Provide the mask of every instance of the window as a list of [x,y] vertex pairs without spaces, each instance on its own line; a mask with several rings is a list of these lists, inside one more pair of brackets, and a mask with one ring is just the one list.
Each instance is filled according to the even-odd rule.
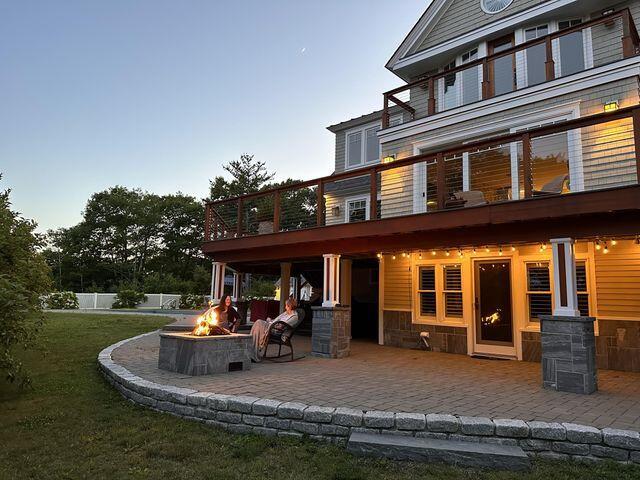
[[539,322],[539,315],[552,315],[552,297],[549,265],[547,262],[527,263],[527,294],[528,316],[530,322]]
[[368,202],[366,197],[357,199],[347,200],[347,223],[352,223],[357,222],[364,221],[368,219]]
[[462,318],[463,314],[462,291],[462,280],[461,265],[445,265],[443,269],[444,277],[444,294],[445,316]]
[[[461,72],[462,82],[462,104],[466,105],[480,100],[480,92],[479,87],[480,83],[479,78],[479,66],[466,69]],[[473,49],[464,53],[461,58],[461,64],[463,65],[474,61],[478,59],[478,48]]]
[[576,262],[576,286],[578,301],[578,309],[580,312],[581,316],[590,316],[589,302],[589,298],[587,282],[586,263],[584,262]]
[[[546,47],[543,42],[542,44],[535,45],[526,49],[526,66],[527,82],[528,86],[536,85],[546,81]],[[549,29],[548,25],[541,25],[536,27],[530,28],[525,30],[525,42],[530,41],[545,36],[549,33]]]
[[419,300],[420,316],[427,316],[436,317],[436,297],[435,266],[419,267],[419,286],[418,290],[419,296]]
[[[566,76],[585,70],[584,49],[584,40],[582,31],[576,31],[559,37],[560,59],[560,76]],[[581,19],[571,19],[573,20],[560,21],[558,25],[560,31],[582,24]]]
[[[444,104],[443,106],[445,110],[457,107],[457,88],[456,86],[457,74],[455,73],[443,76],[444,88],[444,93],[443,98]],[[455,59],[454,61],[445,66],[443,70],[445,71],[451,70],[456,68],[456,64]]]
[[[380,158],[380,146],[377,133],[382,127],[378,124],[359,127],[346,133],[346,168],[355,168],[366,164],[378,162]],[[402,122],[402,118],[399,114],[390,118],[390,126],[398,125]]]

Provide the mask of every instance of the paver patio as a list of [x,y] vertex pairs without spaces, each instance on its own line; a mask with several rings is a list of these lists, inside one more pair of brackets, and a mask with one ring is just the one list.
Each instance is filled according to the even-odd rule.
[[312,405],[406,412],[447,413],[460,415],[578,423],[602,428],[610,427],[640,431],[640,374],[606,370],[599,370],[599,392],[588,396],[542,390],[540,365],[535,363],[479,359],[465,356],[379,346],[373,343],[353,341],[350,358],[335,360],[310,357],[310,338],[294,338],[296,354],[306,356],[291,363],[265,362],[253,365],[251,370],[214,376],[190,377],[157,369],[159,336],[154,334],[127,343],[113,351],[113,360],[140,377],[158,383],[224,394],[245,395],[289,401],[297,401]]

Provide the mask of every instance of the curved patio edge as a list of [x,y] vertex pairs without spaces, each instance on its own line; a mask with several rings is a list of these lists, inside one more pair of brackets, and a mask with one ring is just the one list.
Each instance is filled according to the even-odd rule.
[[569,423],[552,423],[511,419],[495,419],[452,415],[359,410],[350,408],[313,406],[295,402],[286,402],[249,396],[238,396],[199,391],[151,382],[136,375],[112,360],[113,351],[131,341],[157,333],[153,331],[115,343],[101,351],[98,356],[99,367],[109,383],[131,402],[159,411],[224,429],[236,433],[250,433],[274,436],[307,437],[311,439],[345,445],[351,432],[403,435],[419,437],[520,446],[529,456],[550,459],[572,459],[582,461],[598,461],[609,459],[624,463],[640,463],[640,432],[607,428],[599,429],[594,427]]

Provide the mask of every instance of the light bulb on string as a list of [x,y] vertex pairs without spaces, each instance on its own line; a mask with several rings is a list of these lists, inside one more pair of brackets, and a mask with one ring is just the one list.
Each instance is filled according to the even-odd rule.
[[499,247],[499,256],[502,256],[503,254],[502,247]]
[[434,250],[432,250],[431,253],[432,256],[435,256],[436,255],[436,251]]
[[601,250],[602,247],[598,238],[595,243],[595,249],[597,250]]
[[445,252],[445,256],[448,256],[446,257],[450,256],[450,254],[449,250],[446,250]]
[[612,239],[611,241],[611,245],[614,246],[616,246],[618,242],[616,241],[618,240]]
[[603,253],[605,254],[609,253],[609,250],[606,241],[604,244]]

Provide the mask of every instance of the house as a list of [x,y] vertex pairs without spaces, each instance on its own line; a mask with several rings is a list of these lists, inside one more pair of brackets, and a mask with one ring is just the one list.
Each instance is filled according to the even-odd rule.
[[[291,186],[208,204],[203,250],[223,271],[227,263],[239,272],[282,273],[322,272],[324,307],[351,306],[351,331],[341,335],[374,337],[380,344],[413,348],[426,336],[435,351],[540,362],[540,319],[541,315],[594,316],[598,367],[640,372],[640,166],[637,155],[640,144],[640,40],[635,25],[640,19],[640,0],[433,0],[385,66],[405,84],[382,95],[382,109],[329,127],[336,141],[334,174]],[[255,215],[261,202],[270,205],[269,232],[258,228],[264,219]],[[303,194],[307,200],[293,208],[289,198]]]

